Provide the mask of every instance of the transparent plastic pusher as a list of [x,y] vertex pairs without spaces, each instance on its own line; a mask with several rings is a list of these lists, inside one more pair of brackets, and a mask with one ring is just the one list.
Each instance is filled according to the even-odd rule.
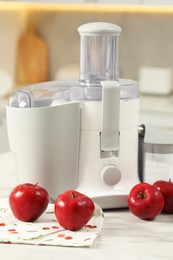
[[139,106],[138,87],[136,81],[118,78],[118,40],[121,28],[115,24],[97,22],[82,25],[78,29],[81,38],[80,49],[80,81],[66,81],[48,82],[27,86],[15,91],[9,100],[7,107],[7,122],[9,141],[11,149],[14,153],[16,158],[17,174],[19,183],[25,182],[38,183],[47,189],[52,198],[56,198],[58,194],[69,189],[75,189],[89,196],[103,208],[127,207],[127,196],[132,186],[138,182],[138,120]]

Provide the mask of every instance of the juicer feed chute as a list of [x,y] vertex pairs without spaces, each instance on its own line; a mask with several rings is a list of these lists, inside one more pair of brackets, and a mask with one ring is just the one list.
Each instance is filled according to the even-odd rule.
[[86,24],[79,27],[78,30],[80,34],[81,47],[80,50],[80,81],[86,84],[100,84],[101,81],[106,80],[118,80],[118,37],[121,31],[120,27],[116,25],[104,23],[94,23],[90,24]]
[[80,81],[60,81],[48,82],[27,86],[15,91],[9,100],[7,107],[7,126],[10,146],[16,157],[18,182],[37,182],[48,190],[50,197],[55,198],[59,193],[68,189],[75,189],[89,196],[103,208],[127,207],[127,196],[131,187],[139,181],[138,176],[138,122],[139,102],[137,81],[118,78],[118,40],[121,30],[119,26],[113,24],[96,22],[83,25],[78,28],[80,35]]

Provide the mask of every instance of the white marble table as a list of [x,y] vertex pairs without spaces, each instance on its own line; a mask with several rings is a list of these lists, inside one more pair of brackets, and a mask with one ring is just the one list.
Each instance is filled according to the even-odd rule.
[[[16,245],[12,244],[0,244],[0,259],[27,260],[43,260],[48,259],[52,260],[56,259],[60,260],[64,259],[77,260],[107,259],[114,260],[116,259],[121,260],[129,260],[144,259],[148,260],[161,259],[173,259],[173,215],[166,215],[162,214],[152,221],[144,221],[139,219],[134,216],[126,209],[122,209],[108,210],[104,211],[105,217],[104,223],[101,235],[96,240],[93,246],[89,248],[74,248],[47,246]],[[0,155],[0,197],[7,196],[15,183],[15,165],[13,155],[10,153]]]

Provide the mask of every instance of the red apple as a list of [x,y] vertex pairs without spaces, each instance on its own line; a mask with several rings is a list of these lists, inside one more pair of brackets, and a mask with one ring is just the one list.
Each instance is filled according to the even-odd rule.
[[24,183],[17,186],[11,191],[9,198],[9,203],[12,211],[15,217],[20,220],[25,222],[34,221],[40,217],[41,215],[46,209],[48,205],[49,200],[49,196],[47,191],[42,187],[37,185],[37,184]]
[[131,190],[128,197],[128,206],[131,212],[136,216],[142,219],[144,219],[148,220],[153,219],[159,214],[160,214],[163,208],[164,204],[164,200],[163,196],[159,190],[157,188],[150,184],[146,183],[140,183],[136,185],[131,189]]
[[69,190],[59,195],[56,200],[54,209],[55,213],[55,215],[60,225],[66,229],[75,231],[80,229],[89,221],[93,214],[94,210],[94,205],[93,201],[89,197],[74,190]]
[[172,180],[167,181],[159,180],[157,181],[152,185],[159,189],[162,194],[164,198],[164,204],[163,211],[169,214],[172,214],[173,212],[173,182],[170,181]]

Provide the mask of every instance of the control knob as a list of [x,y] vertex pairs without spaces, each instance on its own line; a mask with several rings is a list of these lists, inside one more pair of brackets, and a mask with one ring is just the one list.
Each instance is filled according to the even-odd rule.
[[108,185],[112,186],[115,185],[120,181],[121,177],[121,173],[119,169],[114,165],[113,164],[111,165],[107,165],[102,168],[100,172],[100,176],[103,182]]

